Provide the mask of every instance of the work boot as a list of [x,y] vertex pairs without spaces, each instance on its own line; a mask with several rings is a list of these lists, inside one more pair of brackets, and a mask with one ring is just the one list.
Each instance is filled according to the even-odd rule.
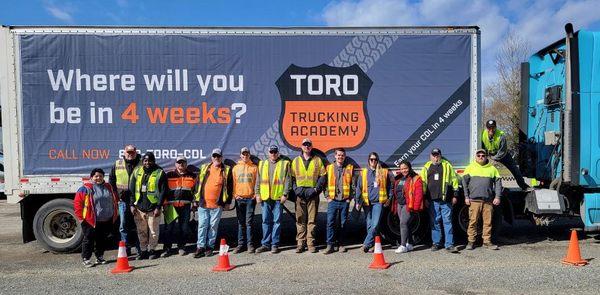
[[214,256],[213,255],[213,249],[211,248],[206,248],[205,252],[205,256],[208,257]]
[[250,243],[247,247],[248,251],[248,253],[255,253],[255,249],[253,245],[251,244]]
[[335,252],[334,249],[335,248],[331,245],[327,245],[327,246],[324,252],[322,253],[325,255],[331,254]]
[[458,247],[452,246],[451,246],[447,248],[446,247],[446,251],[449,253],[457,253],[459,252],[457,248]]
[[369,247],[365,245],[362,246],[362,250],[364,253],[368,253],[369,251]]
[[443,248],[442,246],[435,244],[433,244],[431,248],[431,252],[432,251],[434,252],[439,250]]
[[344,246],[340,245],[339,248],[339,252],[345,253],[346,251],[347,253],[347,248]]
[[205,250],[206,252],[205,248],[197,248],[193,256],[195,258],[200,258],[205,256]]
[[152,260],[159,258],[160,256],[159,252],[154,250],[150,250],[149,253],[149,259]]
[[138,253],[136,257],[136,260],[144,260],[149,258],[149,256],[148,251],[142,251]]
[[256,249],[255,253],[257,254],[269,251],[269,247],[262,245],[260,247]]
[[237,254],[245,251],[246,250],[244,246],[242,245],[238,245],[233,251],[234,254]]
[[374,253],[374,246],[371,246],[368,250],[369,253]]
[[318,249],[314,246],[308,246],[308,251],[311,253],[317,253],[318,251]]
[[469,242],[465,248],[467,250],[474,250],[474,243],[470,242]]
[[484,243],[484,246],[487,248],[485,249],[494,250],[499,250],[499,247],[496,245],[490,242],[491,243]]
[[279,246],[272,246],[271,248],[271,252],[272,254],[276,254],[280,253],[280,251],[278,247]]
[[165,249],[164,248],[162,255],[161,253],[160,257],[165,258],[166,258],[172,255],[171,249],[169,248]]
[[295,251],[295,253],[300,253],[304,252],[304,245],[298,245]]
[[186,250],[184,248],[180,248],[178,249],[178,253],[180,256],[184,256],[188,254]]

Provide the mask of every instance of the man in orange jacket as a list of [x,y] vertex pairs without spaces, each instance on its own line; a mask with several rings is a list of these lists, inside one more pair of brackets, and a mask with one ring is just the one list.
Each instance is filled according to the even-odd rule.
[[252,226],[256,204],[254,188],[256,182],[258,170],[256,165],[250,159],[251,156],[249,148],[243,147],[240,152],[240,159],[234,167],[232,171],[233,177],[233,195],[237,204],[236,209],[236,213],[238,221],[238,245],[233,252],[237,254],[247,249],[249,253],[254,253],[255,249],[252,243]]

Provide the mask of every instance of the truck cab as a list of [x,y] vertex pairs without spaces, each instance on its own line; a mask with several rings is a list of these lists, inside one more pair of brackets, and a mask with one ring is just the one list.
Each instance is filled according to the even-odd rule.
[[521,67],[521,81],[520,166],[524,176],[535,178],[539,184],[537,189],[526,197],[525,209],[535,216],[580,216],[585,226],[585,231],[595,231],[600,229],[600,69],[600,33],[583,30],[574,32],[571,24],[565,25],[566,37],[551,44],[535,53]]

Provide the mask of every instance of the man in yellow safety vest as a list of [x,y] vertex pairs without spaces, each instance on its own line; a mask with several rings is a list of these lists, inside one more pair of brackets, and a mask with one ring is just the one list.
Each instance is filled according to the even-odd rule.
[[500,163],[506,167],[511,173],[514,176],[517,183],[522,190],[526,190],[530,188],[525,182],[523,177],[520,171],[511,155],[508,151],[505,133],[501,130],[497,129],[497,125],[495,120],[488,120],[486,123],[486,129],[482,133],[481,144],[483,149],[486,150],[487,154],[490,159]]

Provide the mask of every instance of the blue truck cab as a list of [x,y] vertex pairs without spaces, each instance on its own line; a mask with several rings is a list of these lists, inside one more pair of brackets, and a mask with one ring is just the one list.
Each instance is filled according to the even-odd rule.
[[543,202],[554,202],[549,194],[543,196],[540,189],[528,195],[528,210],[535,214],[571,215],[580,215],[587,231],[596,231],[600,229],[600,44],[600,33],[583,30],[574,32],[571,24],[565,25],[566,37],[552,44],[532,55],[529,60],[521,65],[521,83],[520,166],[524,175],[539,180],[539,188],[556,192],[556,206],[543,207]]

